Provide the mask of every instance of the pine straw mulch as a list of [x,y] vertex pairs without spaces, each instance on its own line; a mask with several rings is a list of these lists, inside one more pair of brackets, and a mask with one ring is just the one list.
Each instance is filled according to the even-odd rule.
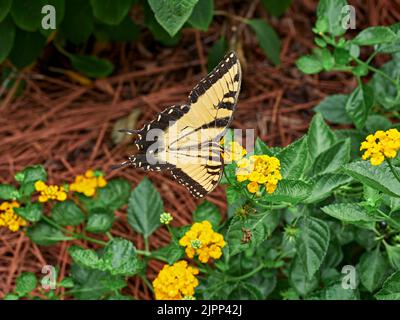
[[[349,76],[336,73],[327,73],[317,76],[304,76],[293,65],[297,57],[308,52],[313,45],[312,25],[315,15],[316,1],[296,0],[290,9],[281,19],[271,18],[257,1],[217,1],[217,9],[231,12],[244,17],[259,17],[267,19],[279,33],[282,41],[282,64],[276,68],[266,60],[250,30],[236,21],[217,16],[207,34],[190,29],[184,30],[182,39],[177,47],[166,48],[154,43],[148,34],[144,32],[140,41],[134,44],[114,45],[104,51],[114,62],[118,61],[116,75],[97,81],[93,86],[85,87],[78,85],[63,77],[48,73],[46,67],[52,63],[43,58],[32,72],[21,74],[20,79],[26,81],[26,89],[19,99],[12,99],[12,92],[7,92],[0,102],[0,182],[12,182],[14,173],[28,165],[42,164],[47,168],[50,183],[72,182],[74,176],[82,173],[89,168],[97,168],[109,172],[109,166],[123,161],[130,150],[128,144],[114,145],[111,138],[111,131],[116,120],[127,115],[134,109],[141,110],[137,127],[154,118],[155,114],[168,106],[185,102],[189,92],[199,79],[206,74],[206,58],[211,45],[225,32],[228,38],[237,39],[235,47],[242,61],[244,74],[242,89],[233,124],[233,128],[255,128],[257,134],[270,145],[285,146],[306,132],[313,108],[325,95],[350,92],[357,83]],[[13,233],[0,228],[0,298],[13,288],[16,276],[24,271],[32,271],[39,274],[44,265],[51,264],[60,268],[59,276],[60,280],[69,273],[70,262],[67,252],[70,242],[48,247],[40,247],[30,241],[22,232]],[[185,188],[177,184],[167,175],[127,169],[109,173],[107,178],[122,177],[128,179],[134,187],[144,176],[148,176],[161,193],[167,211],[174,215],[174,225],[190,224],[192,213],[198,202],[189,195]],[[350,1],[357,9],[357,27],[392,24],[400,20],[400,1],[359,1]],[[126,221],[126,208],[122,208],[117,214],[118,220],[112,229],[112,234],[132,240],[139,249],[144,247],[140,237],[130,229]],[[138,277],[132,277],[124,292],[139,299],[151,299],[151,293]],[[150,238],[150,247],[154,249],[166,244],[169,238],[166,230],[160,229]],[[220,207],[223,212],[226,207],[224,189],[220,187],[206,198]],[[153,279],[163,264],[152,260],[148,269],[148,278]],[[82,240],[74,243],[87,247],[92,246]],[[53,54],[50,47],[44,55]]]

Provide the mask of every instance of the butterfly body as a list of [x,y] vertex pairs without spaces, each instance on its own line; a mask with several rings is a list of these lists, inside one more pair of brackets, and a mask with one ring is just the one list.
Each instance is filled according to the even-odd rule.
[[169,171],[176,180],[183,185],[196,197],[203,197],[217,186],[223,171],[223,165],[220,142],[232,120],[233,113],[236,106],[241,84],[241,73],[240,64],[235,54],[232,52],[227,54],[224,58],[211,73],[199,82],[189,94],[188,104],[171,106],[157,115],[154,120],[145,125],[141,130],[124,130],[124,132],[138,135],[135,143],[139,151],[119,166],[133,165],[131,166],[151,171]]

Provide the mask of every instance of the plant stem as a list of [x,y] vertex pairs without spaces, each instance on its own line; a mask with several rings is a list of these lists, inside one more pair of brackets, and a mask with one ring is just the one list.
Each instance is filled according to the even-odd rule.
[[106,236],[110,239],[108,240],[113,240],[114,238],[110,232],[108,232],[110,231],[106,232]]
[[225,16],[238,21],[246,24],[250,21],[249,20],[240,16],[235,15],[231,14],[228,12],[220,10],[215,10],[214,12],[214,16],[215,15]]
[[227,280],[230,281],[239,281],[244,280],[248,278],[249,278],[254,275],[260,271],[265,268],[265,266],[264,264],[260,264],[259,266],[248,273],[240,276],[234,277],[228,277]]
[[398,87],[398,83],[392,78],[389,76],[384,72],[376,68],[361,60],[357,58],[353,57],[354,60],[358,63],[368,68],[369,70],[374,72],[380,75],[384,78],[391,82],[395,87],[396,88]]
[[152,285],[146,277],[141,275],[140,277],[142,280],[147,286],[152,293],[154,293],[154,289],[153,289]]
[[400,176],[396,169],[393,165],[391,159],[386,158],[387,164],[388,162],[389,167],[396,179],[400,182]]
[[144,237],[144,241],[145,251],[150,252],[149,247],[149,242],[148,237]]
[[384,218],[389,222],[393,224],[396,228],[400,230],[400,223],[399,223],[391,217],[379,209],[376,210],[381,214],[381,216]]

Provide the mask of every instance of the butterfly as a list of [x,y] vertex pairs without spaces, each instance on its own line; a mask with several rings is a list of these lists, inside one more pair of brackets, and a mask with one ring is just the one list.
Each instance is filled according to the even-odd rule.
[[170,106],[156,116],[154,120],[146,124],[139,130],[123,129],[119,132],[136,135],[135,145],[138,149],[138,153],[128,157],[127,161],[112,167],[112,169],[128,166],[132,166],[136,168],[142,168],[149,171],[159,171],[166,170],[170,172],[177,182],[185,186],[195,198],[203,197],[216,188],[222,176],[224,163],[221,155],[222,149],[220,141],[225,134],[232,120],[237,103],[241,85],[242,74],[239,60],[234,52],[229,52],[215,68],[193,88],[189,95],[187,104]]

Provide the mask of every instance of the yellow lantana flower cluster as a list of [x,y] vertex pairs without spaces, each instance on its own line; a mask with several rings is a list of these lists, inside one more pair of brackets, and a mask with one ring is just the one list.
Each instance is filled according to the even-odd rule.
[[194,289],[198,286],[199,282],[195,276],[199,273],[198,269],[193,267],[189,266],[187,262],[182,260],[175,263],[171,266],[166,264],[153,282],[155,297],[158,300],[179,300],[186,299],[194,295]]
[[244,158],[237,163],[238,168],[236,172],[237,179],[239,182],[250,181],[247,186],[248,191],[252,193],[256,193],[259,189],[260,185],[264,184],[267,191],[270,194],[274,192],[276,188],[278,183],[282,178],[280,171],[280,161],[276,157],[265,155],[253,155],[248,158]]
[[27,221],[24,219],[20,217],[14,212],[14,208],[18,208],[20,207],[19,203],[15,201],[9,202],[5,201],[0,204],[0,227],[5,227],[14,232],[18,231],[20,228],[27,225]]
[[379,165],[387,158],[395,158],[400,147],[400,132],[396,129],[390,129],[386,131],[379,130],[374,133],[367,136],[365,141],[361,142],[360,151],[365,149],[365,151],[361,159],[365,160],[370,159],[370,163],[375,166]]
[[84,175],[80,175],[76,176],[75,181],[71,183],[69,189],[76,192],[81,193],[88,197],[94,196],[97,188],[101,188],[107,185],[107,181],[101,173],[96,172],[96,173],[92,170],[87,170]]
[[65,201],[67,197],[67,192],[65,191],[63,186],[52,185],[48,185],[44,182],[40,180],[35,182],[35,190],[39,192],[40,194],[38,200],[40,202],[46,202],[50,200]]
[[221,257],[222,253],[222,249],[226,244],[222,235],[218,233],[213,231],[211,223],[208,221],[203,221],[192,224],[192,226],[179,241],[179,245],[186,247],[185,252],[189,258],[193,258],[197,253],[199,260],[203,263],[207,263],[210,258],[217,259]]
[[225,163],[230,163],[232,162],[241,160],[247,153],[246,149],[242,147],[239,143],[235,141],[233,142],[231,141],[226,144],[225,145],[223,140],[222,140],[220,145],[224,145],[224,149],[222,153],[222,157],[223,157]]

